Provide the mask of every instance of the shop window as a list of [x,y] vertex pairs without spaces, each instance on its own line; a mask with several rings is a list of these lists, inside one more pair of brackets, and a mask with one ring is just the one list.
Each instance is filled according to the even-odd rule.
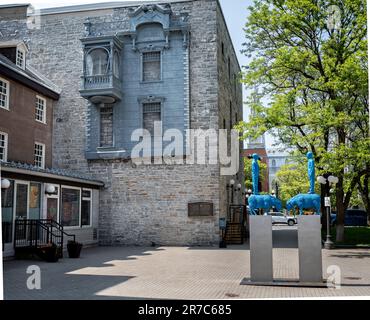
[[41,185],[38,183],[32,183],[31,181],[30,185],[29,204],[29,219],[39,219],[40,217],[40,211],[41,205],[40,207]]

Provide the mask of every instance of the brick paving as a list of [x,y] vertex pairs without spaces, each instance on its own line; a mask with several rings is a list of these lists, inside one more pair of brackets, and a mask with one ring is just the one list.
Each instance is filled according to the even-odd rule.
[[[342,289],[314,288],[241,286],[240,282],[245,277],[249,277],[249,255],[248,244],[244,245],[231,245],[224,249],[213,247],[159,247],[155,248],[133,247],[106,247],[84,248],[80,259],[65,258],[56,263],[50,263],[34,260],[5,261],[4,266],[4,281],[5,299],[174,299],[221,299],[319,297],[348,296],[370,296],[370,249],[323,250],[323,275],[326,279],[326,270],[329,265],[339,265],[342,273]],[[296,230],[284,228],[274,233],[274,277],[290,279],[298,278],[298,252],[295,247]],[[41,267],[41,290],[30,290],[26,289],[27,267],[33,264]]]

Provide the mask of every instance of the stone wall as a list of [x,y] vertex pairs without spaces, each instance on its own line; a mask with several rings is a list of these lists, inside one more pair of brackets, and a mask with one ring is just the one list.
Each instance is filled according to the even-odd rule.
[[[29,31],[30,43],[29,63],[51,80],[63,90],[54,112],[54,166],[90,173],[94,177],[105,182],[107,186],[100,192],[99,240],[101,244],[147,245],[152,242],[169,245],[206,245],[219,243],[218,219],[222,207],[225,212],[225,177],[220,177],[220,169],[218,165],[148,165],[136,166],[129,160],[100,160],[88,161],[85,157],[87,137],[91,139],[88,122],[88,103],[79,94],[80,84],[83,66],[83,55],[81,41],[84,31],[83,23],[88,16],[96,29],[103,33],[129,29],[128,16],[128,8],[113,9],[42,16],[40,29]],[[171,7],[174,12],[188,13],[191,33],[189,51],[184,51],[182,64],[186,68],[189,64],[189,71],[184,70],[184,101],[190,102],[190,111],[184,107],[185,127],[208,129],[222,127],[222,119],[228,115],[230,99],[233,106],[232,114],[237,113],[241,120],[241,94],[238,88],[233,92],[234,85],[231,80],[226,83],[221,83],[225,77],[225,62],[220,59],[220,42],[222,38],[231,58],[231,66],[233,75],[239,71],[217,0],[197,0],[171,3]],[[188,217],[187,203],[199,201],[212,201],[214,205],[214,215],[210,217]],[[25,37],[26,33],[19,33],[20,37]]]
[[[217,54],[218,76],[219,126],[224,129],[231,130],[235,124],[243,119],[243,107],[242,86],[239,79],[241,70],[240,69],[237,58],[220,5],[217,8]],[[220,177],[220,212],[221,216],[226,216],[227,208],[227,202],[232,203],[231,189],[228,190],[226,186],[230,179],[234,179],[238,183],[242,183],[242,190],[239,192],[234,192],[234,203],[241,204],[244,200],[242,194],[240,193],[244,191],[244,177],[242,152],[243,148],[242,142],[240,142],[239,172],[237,175]],[[230,62],[230,71],[229,68],[229,60]]]

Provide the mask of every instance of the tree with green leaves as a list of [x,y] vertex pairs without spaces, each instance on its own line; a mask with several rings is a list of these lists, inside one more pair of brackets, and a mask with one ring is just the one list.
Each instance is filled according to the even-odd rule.
[[337,0],[334,7],[331,1],[321,0],[255,0],[253,5],[249,8],[250,12],[245,28],[246,40],[243,52],[252,58],[243,75],[243,82],[249,87],[258,89],[253,92],[248,103],[253,115],[248,123],[240,123],[238,127],[243,133],[243,139],[255,138],[268,131],[275,135],[280,142],[297,150],[302,154],[310,151],[314,152],[318,175],[328,171],[340,178],[336,188],[337,229],[336,236],[338,241],[343,241],[344,233],[344,215],[354,191],[370,172],[370,153],[368,96],[366,0]]

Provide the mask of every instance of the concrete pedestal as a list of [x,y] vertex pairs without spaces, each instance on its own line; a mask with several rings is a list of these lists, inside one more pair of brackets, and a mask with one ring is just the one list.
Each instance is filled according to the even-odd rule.
[[308,216],[302,215],[298,217],[298,237],[299,259],[299,278],[300,282],[323,282],[322,273],[322,260],[321,229],[320,215],[312,215]]
[[250,268],[251,276],[250,280],[253,282],[273,282],[273,266],[272,243],[272,220],[271,216],[266,216],[250,215],[249,218],[250,242]]

